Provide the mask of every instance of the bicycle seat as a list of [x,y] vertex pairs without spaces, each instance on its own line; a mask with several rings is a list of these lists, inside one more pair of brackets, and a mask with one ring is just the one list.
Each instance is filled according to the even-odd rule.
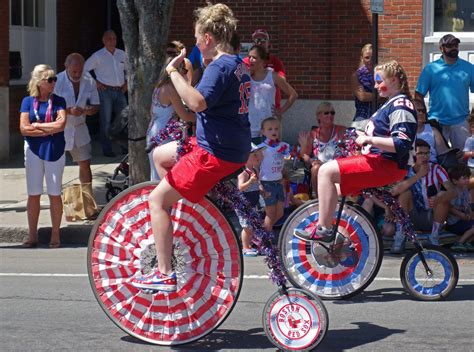
[[231,174],[224,177],[219,181],[222,182],[233,180],[231,179],[236,178],[237,178],[238,175],[245,170],[245,166],[243,166]]

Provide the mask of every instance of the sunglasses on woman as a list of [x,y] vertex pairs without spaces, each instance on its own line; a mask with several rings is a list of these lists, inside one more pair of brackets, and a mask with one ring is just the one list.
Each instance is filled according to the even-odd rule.
[[57,82],[57,77],[55,76],[51,77],[48,77],[46,80],[46,78],[42,80],[45,80],[49,83],[51,84],[53,82]]
[[321,112],[325,115],[330,115],[328,114],[335,115],[335,111],[323,111],[325,112]]

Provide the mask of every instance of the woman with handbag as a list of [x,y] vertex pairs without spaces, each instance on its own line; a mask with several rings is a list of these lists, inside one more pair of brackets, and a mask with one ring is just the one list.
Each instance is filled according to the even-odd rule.
[[37,229],[40,207],[40,198],[43,191],[43,179],[46,178],[47,191],[50,201],[50,207],[52,226],[49,248],[56,248],[60,247],[60,226],[62,214],[62,204],[61,195],[62,179],[65,163],[65,141],[63,132],[66,121],[66,104],[64,99],[52,93],[57,79],[54,71],[49,65],[41,64],[34,67],[28,86],[29,95],[23,99],[20,110],[20,132],[24,137],[25,165],[28,197],[27,208],[29,231],[29,239],[23,243],[23,248],[36,248],[38,243]]

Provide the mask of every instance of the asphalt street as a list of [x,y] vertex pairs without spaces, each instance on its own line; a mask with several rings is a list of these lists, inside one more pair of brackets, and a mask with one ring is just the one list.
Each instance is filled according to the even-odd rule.
[[[128,335],[116,326],[103,312],[94,297],[88,281],[85,247],[69,247],[53,250],[45,248],[23,249],[14,244],[0,244],[0,351],[151,351],[170,351],[170,347],[150,345]],[[460,268],[460,283],[446,302],[422,302],[414,300],[404,292],[398,276],[401,258],[386,256],[377,278],[361,295],[345,301],[324,301],[330,317],[329,330],[324,341],[317,347],[319,351],[473,351],[474,308],[474,255],[457,257]],[[212,350],[229,351],[271,351],[275,349],[266,337],[262,327],[261,316],[263,307],[275,288],[266,277],[266,268],[261,257],[245,259],[245,276],[243,288],[238,302],[232,313],[217,331],[194,343],[173,348],[178,351],[208,351]]]

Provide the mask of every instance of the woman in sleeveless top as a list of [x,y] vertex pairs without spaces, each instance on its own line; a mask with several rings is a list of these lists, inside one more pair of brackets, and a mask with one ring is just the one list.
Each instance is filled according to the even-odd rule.
[[[174,57],[168,57],[163,65],[158,81],[153,91],[152,100],[150,111],[151,118],[147,132],[147,144],[149,144],[152,138],[156,136],[162,129],[166,127],[175,114],[183,120],[195,122],[195,114],[187,110],[171,82],[168,74],[165,69],[167,65]],[[167,146],[169,140],[161,142],[158,147],[153,149],[148,155],[149,156],[151,175],[151,180],[157,180],[165,174],[168,168],[174,165],[176,157],[176,146],[173,142],[171,146]],[[185,75],[184,69],[180,69],[182,74]]]
[[[280,76],[271,69],[266,67],[265,63],[269,55],[262,46],[253,45],[249,51],[249,68],[251,75],[251,93],[249,105],[249,119],[251,126],[252,143],[258,144],[262,142],[261,137],[261,124],[264,119],[275,115],[281,121],[283,113],[287,111],[293,104],[298,96],[295,90],[284,78]],[[284,105],[280,109],[275,108],[275,91],[277,85],[288,97]]]
[[356,111],[353,120],[352,126],[363,131],[372,114],[372,102],[374,95],[374,85],[372,61],[372,44],[365,44],[361,50],[360,61],[359,67],[353,74],[351,78],[352,89],[354,97]]
[[312,188],[315,193],[315,197],[317,197],[318,171],[322,164],[333,159],[335,153],[338,140],[342,138],[346,128],[342,126],[334,124],[335,112],[333,105],[329,102],[321,102],[316,109],[316,117],[319,127],[313,128],[311,132],[300,132],[298,141],[301,147],[301,155],[306,166],[311,169],[311,176]]
[[414,105],[417,112],[417,139],[421,139],[427,142],[430,146],[430,162],[437,163],[437,156],[444,153],[448,151],[449,149],[444,140],[441,134],[438,130],[427,123],[426,112],[425,108],[421,102],[415,100]]

